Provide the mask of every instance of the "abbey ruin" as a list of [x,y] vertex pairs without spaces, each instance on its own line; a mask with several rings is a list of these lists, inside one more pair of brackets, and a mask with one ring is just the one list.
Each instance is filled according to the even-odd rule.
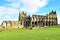
[[1,23],[3,24],[0,24],[6,28],[28,28],[39,27],[37,28],[48,26],[53,26],[58,24],[57,19],[57,15],[56,11],[52,11],[48,14],[44,15],[35,15],[29,16],[31,15],[27,16],[26,13],[27,12],[21,11],[23,12],[19,12],[19,16],[18,21],[6,21],[6,20]]

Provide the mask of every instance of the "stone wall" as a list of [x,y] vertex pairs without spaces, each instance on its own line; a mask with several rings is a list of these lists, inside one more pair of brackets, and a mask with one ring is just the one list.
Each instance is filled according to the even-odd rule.
[[19,11],[19,20],[17,21],[3,21],[1,25],[5,27],[3,28],[29,28],[33,27],[31,28],[36,27],[40,27],[38,28],[42,27],[49,26],[57,25],[58,24],[57,20],[57,16],[56,11],[53,11],[48,14],[44,15],[32,15],[32,17],[26,15],[26,13],[22,11],[21,14]]

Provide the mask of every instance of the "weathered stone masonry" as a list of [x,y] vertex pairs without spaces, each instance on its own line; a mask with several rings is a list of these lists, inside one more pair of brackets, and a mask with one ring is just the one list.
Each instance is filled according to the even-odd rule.
[[49,26],[53,26],[58,24],[57,21],[57,16],[56,11],[53,11],[48,14],[44,15],[33,15],[32,17],[28,16],[26,16],[26,13],[22,12],[23,13],[18,13],[20,14],[19,17],[19,21],[21,21],[22,22],[24,27],[40,27]]
[[26,13],[27,12],[21,11],[23,12],[19,12],[19,14],[18,21],[3,21],[1,25],[5,27],[6,28],[11,28],[9,27],[14,28],[27,28],[40,27],[38,28],[48,26],[53,26],[58,24],[57,20],[57,16],[56,11],[53,11],[48,14],[44,15],[35,15],[29,16],[31,15],[27,16]]

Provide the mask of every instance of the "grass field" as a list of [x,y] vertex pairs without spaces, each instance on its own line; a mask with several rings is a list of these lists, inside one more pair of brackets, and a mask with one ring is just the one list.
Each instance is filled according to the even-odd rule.
[[5,29],[1,31],[0,32],[0,40],[60,40],[60,27],[58,26],[51,27],[53,26],[45,28],[37,29],[33,29],[31,30],[27,29],[23,29],[11,30],[9,31]]

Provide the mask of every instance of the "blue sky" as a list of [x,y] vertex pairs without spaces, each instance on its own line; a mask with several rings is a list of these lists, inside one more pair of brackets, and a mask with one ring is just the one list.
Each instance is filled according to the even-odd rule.
[[53,10],[55,11],[56,9],[57,12],[58,22],[60,25],[60,1],[58,0],[0,0],[0,25],[2,21],[7,20],[16,21],[14,20],[18,21],[19,10],[20,11],[26,11],[27,13],[27,15],[31,15],[36,14],[45,15]]

